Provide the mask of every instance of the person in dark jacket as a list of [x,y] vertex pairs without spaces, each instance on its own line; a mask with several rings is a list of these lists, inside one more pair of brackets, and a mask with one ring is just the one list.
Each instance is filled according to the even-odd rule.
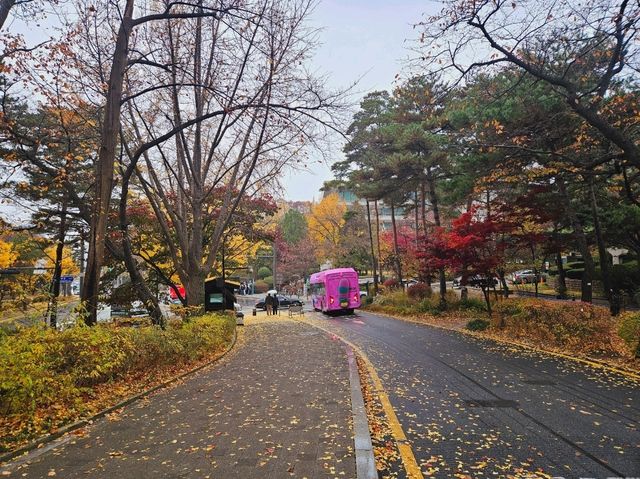
[[273,314],[276,315],[278,314],[279,301],[276,293],[273,298]]
[[265,306],[267,314],[267,315],[271,315],[273,311],[274,303],[274,297],[272,297],[270,293],[268,293],[265,299]]

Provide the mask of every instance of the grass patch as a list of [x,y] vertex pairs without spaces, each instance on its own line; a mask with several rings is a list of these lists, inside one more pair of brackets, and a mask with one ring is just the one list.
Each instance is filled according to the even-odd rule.
[[50,432],[63,425],[88,415],[191,367],[223,351],[232,339],[236,320],[230,316],[207,315],[185,321],[170,321],[166,330],[151,326],[133,328],[114,325],[78,326],[61,332],[38,326],[20,329],[13,334],[0,334],[0,451],[10,450],[35,437]]

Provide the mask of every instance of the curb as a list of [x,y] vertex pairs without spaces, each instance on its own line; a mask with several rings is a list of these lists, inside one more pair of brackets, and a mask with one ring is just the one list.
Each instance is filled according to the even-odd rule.
[[357,479],[378,479],[369,427],[361,387],[360,379],[354,351],[348,344],[343,343],[347,354],[349,369],[349,378],[351,393],[351,399],[354,429],[354,438],[356,462],[356,473]]
[[474,338],[493,341],[497,343],[519,347],[533,352],[542,353],[561,358],[588,365],[592,367],[614,372],[627,378],[636,381],[640,381],[640,373],[630,369],[612,365],[604,361],[594,358],[574,356],[564,353],[547,349],[542,349],[528,344],[487,335],[487,336],[463,329],[455,329],[444,326],[421,321],[397,315],[393,315],[388,313],[368,310],[362,310],[366,313],[384,316],[389,318],[444,330],[469,336]]
[[87,418],[79,420],[70,424],[61,427],[54,432],[41,437],[15,450],[6,453],[0,454],[0,465],[7,463],[19,456],[40,448],[44,445],[57,439],[70,432],[74,431],[91,424],[96,420],[101,418],[114,411],[146,397],[152,393],[165,388],[176,382],[197,372],[215,363],[226,356],[233,348],[237,341],[237,328],[234,328],[234,335],[230,344],[225,351],[215,358],[207,362],[167,380],[151,388],[136,394],[114,405],[104,409]]
[[[357,352],[360,357],[365,364],[370,376],[377,394],[381,402],[395,441],[399,451],[403,465],[407,475],[407,479],[423,479],[423,475],[417,462],[410,444],[408,441],[375,368],[366,355],[355,345],[334,332],[317,325],[310,323],[306,323],[311,326],[336,337],[346,346]],[[360,396],[362,396],[361,389],[359,389]],[[377,472],[374,478],[378,477]]]

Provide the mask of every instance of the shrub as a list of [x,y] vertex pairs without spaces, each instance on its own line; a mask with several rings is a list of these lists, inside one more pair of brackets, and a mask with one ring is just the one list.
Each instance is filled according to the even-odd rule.
[[190,306],[184,306],[180,304],[178,305],[171,305],[171,311],[178,316],[184,320],[188,320],[191,318],[203,315],[204,313],[204,306],[200,305]]
[[486,311],[486,304],[483,300],[476,298],[468,298],[465,300],[460,300],[457,304],[458,309],[465,311],[482,312]]
[[431,296],[432,292],[430,285],[423,283],[417,283],[412,285],[408,288],[407,293],[410,299],[415,300],[420,300]]
[[482,319],[476,319],[469,321],[466,326],[466,329],[473,331],[483,331],[488,328],[490,324],[489,321]]
[[45,294],[40,294],[32,296],[31,301],[32,305],[34,303],[47,303],[49,300],[49,295]]
[[634,294],[632,300],[635,304],[635,305],[640,306],[640,289],[638,289]]
[[618,333],[632,351],[637,351],[640,346],[640,312],[626,312],[620,315],[618,329]]
[[383,286],[386,289],[396,289],[400,287],[400,285],[398,281],[394,278],[391,278],[384,281]]
[[640,271],[637,262],[630,262],[632,263],[613,265],[611,271],[612,281],[612,285],[614,289],[626,292],[630,297],[640,286]]
[[265,266],[263,266],[258,269],[257,274],[259,279],[265,279],[266,277],[271,275],[271,269]]
[[382,294],[377,295],[374,300],[374,304],[385,306],[403,307],[407,307],[411,304],[407,295],[404,291],[400,290],[392,290],[386,292]]
[[547,347],[556,347],[572,353],[618,356],[624,356],[630,353],[618,335],[615,325],[607,309],[583,303],[542,301],[533,299],[508,299],[496,304],[494,309],[495,313],[492,325],[501,328],[512,338],[517,339],[532,340]]
[[270,288],[268,283],[262,280],[258,280],[255,284],[255,292],[258,293],[266,293]]
[[[33,327],[22,329],[9,336],[0,336],[0,447],[0,451],[14,444],[57,427],[90,411],[95,394],[94,388],[115,381],[125,381],[133,375],[137,377],[151,377],[155,374],[202,358],[224,347],[231,340],[236,322],[231,316],[207,315],[188,322],[170,321],[165,331],[156,327],[128,328],[100,325],[92,327],[78,326],[60,332],[44,327]],[[127,388],[115,389],[126,393]]]
[[432,297],[424,299],[417,304],[416,309],[417,312],[434,315],[437,315],[441,313],[441,308],[439,300],[439,297],[432,296]]

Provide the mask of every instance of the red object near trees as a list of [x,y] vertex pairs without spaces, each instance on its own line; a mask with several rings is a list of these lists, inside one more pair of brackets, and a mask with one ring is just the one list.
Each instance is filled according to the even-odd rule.
[[435,229],[432,233],[423,240],[423,246],[419,254],[425,276],[431,275],[440,268],[461,272],[463,277],[462,284],[465,284],[467,278],[474,276],[484,277],[488,281],[479,283],[483,292],[489,314],[491,314],[491,307],[488,290],[491,285],[491,278],[496,277],[496,270],[504,261],[504,252],[506,245],[503,236],[512,229],[511,222],[501,221],[500,217],[481,217],[477,209],[472,209],[453,220],[450,230],[442,228]]

